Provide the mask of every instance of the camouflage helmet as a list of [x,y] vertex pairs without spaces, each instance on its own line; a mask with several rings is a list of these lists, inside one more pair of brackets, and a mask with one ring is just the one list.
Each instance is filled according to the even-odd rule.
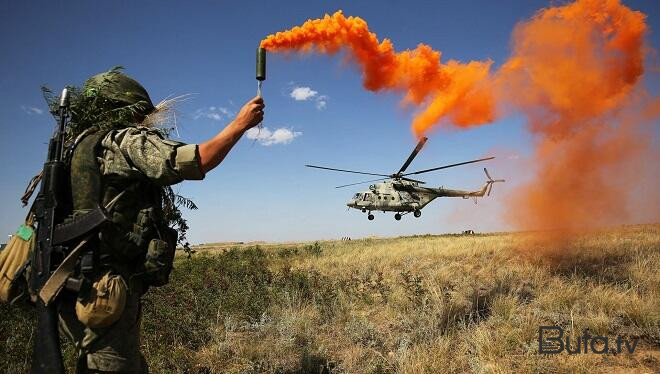
[[135,105],[142,115],[146,115],[150,113],[154,110],[154,106],[145,88],[135,80],[117,70],[113,70],[95,75],[87,80],[83,87],[83,92],[88,92],[92,91],[99,96],[111,100],[114,107],[119,108],[130,105]]

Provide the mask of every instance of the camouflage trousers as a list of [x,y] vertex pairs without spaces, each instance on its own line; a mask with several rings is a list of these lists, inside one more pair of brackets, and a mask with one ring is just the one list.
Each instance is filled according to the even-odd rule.
[[133,288],[126,299],[126,306],[120,319],[110,327],[97,329],[92,329],[84,326],[78,319],[75,312],[76,295],[62,295],[59,310],[59,327],[61,332],[75,345],[78,356],[77,373],[148,373],[148,368],[145,360],[140,351],[140,335],[141,301],[142,292]]

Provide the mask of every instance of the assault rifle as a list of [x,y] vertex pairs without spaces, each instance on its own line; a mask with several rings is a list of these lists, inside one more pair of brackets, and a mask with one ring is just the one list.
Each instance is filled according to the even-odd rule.
[[[63,247],[54,245],[53,237],[55,226],[63,221],[66,210],[67,182],[68,176],[66,164],[63,159],[65,132],[68,115],[68,91],[66,87],[62,92],[58,110],[59,124],[49,143],[47,159],[44,165],[39,192],[34,202],[33,211],[37,225],[36,234],[36,245],[30,261],[31,265],[30,287],[33,291],[38,293],[49,278],[53,269],[63,257],[64,252]],[[35,374],[48,373],[64,373],[64,369],[60,346],[58,325],[57,302],[46,303],[38,296],[36,302],[37,327],[33,345],[31,373]]]

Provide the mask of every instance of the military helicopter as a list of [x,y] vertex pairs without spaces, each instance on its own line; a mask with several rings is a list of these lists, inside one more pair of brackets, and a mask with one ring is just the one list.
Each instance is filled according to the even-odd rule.
[[502,179],[494,180],[489,174],[486,168],[483,168],[487,178],[486,184],[478,191],[469,191],[446,189],[442,187],[438,188],[422,187],[423,181],[407,178],[411,175],[416,175],[468,164],[490,160],[496,157],[491,157],[462,162],[413,172],[405,173],[408,167],[423,147],[428,139],[423,137],[412,152],[398,172],[390,175],[341,169],[312,165],[305,165],[306,167],[357,174],[377,176],[382,177],[377,179],[338,186],[335,188],[343,188],[364,183],[381,182],[369,185],[369,190],[356,193],[347,203],[348,207],[360,210],[367,215],[369,220],[375,219],[371,211],[396,212],[394,216],[395,220],[401,220],[402,216],[412,212],[415,217],[420,217],[423,208],[437,197],[461,197],[465,199],[474,198],[476,203],[476,198],[490,195],[493,183],[506,182]]

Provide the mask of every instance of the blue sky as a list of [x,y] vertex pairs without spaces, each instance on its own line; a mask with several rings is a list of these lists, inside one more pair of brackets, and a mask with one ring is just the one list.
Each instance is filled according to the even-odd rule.
[[[262,37],[342,8],[345,14],[363,17],[380,38],[391,38],[397,50],[413,48],[422,41],[443,52],[443,59],[493,59],[498,66],[508,57],[511,31],[517,22],[527,19],[548,1],[395,2],[391,1],[328,2],[194,2],[176,1],[111,2],[63,1],[14,2],[0,1],[0,32],[3,52],[0,56],[0,158],[2,162],[0,236],[13,232],[27,211],[18,202],[26,183],[41,168],[54,122],[49,116],[39,88],[43,83],[57,91],[67,84],[81,85],[87,77],[119,64],[146,87],[155,102],[172,95],[194,94],[178,108],[179,141],[198,144],[221,130],[241,104],[255,95],[254,53]],[[464,131],[443,130],[432,133],[426,146],[409,169],[421,169],[491,155],[498,157],[495,161],[425,175],[429,185],[475,189],[485,181],[481,167],[486,165],[494,176],[508,178],[508,184],[495,186],[492,199],[482,199],[476,206],[469,200],[438,199],[427,207],[419,219],[408,216],[397,223],[390,215],[376,214],[376,220],[369,222],[360,212],[346,209],[345,203],[360,186],[336,190],[333,186],[360,181],[360,177],[303,168],[306,163],[377,172],[396,172],[416,143],[409,126],[413,111],[400,106],[398,94],[374,94],[363,89],[357,68],[345,64],[339,56],[268,56],[268,78],[264,84],[264,96],[267,106],[264,124],[270,131],[280,130],[270,143],[293,137],[290,142],[266,145],[243,138],[224,162],[201,182],[185,182],[174,189],[194,199],[201,209],[185,213],[191,227],[189,238],[194,242],[267,240],[276,241],[454,232],[470,228],[478,232],[511,229],[499,219],[504,208],[501,197],[526,176],[516,172],[532,151],[532,140],[525,130],[524,119],[513,115],[487,126]],[[647,14],[651,31],[648,44],[657,49],[658,2],[632,1],[624,3]],[[659,92],[657,72],[646,81],[652,92]],[[295,100],[291,94],[296,87],[298,99],[317,92],[306,100]]]

